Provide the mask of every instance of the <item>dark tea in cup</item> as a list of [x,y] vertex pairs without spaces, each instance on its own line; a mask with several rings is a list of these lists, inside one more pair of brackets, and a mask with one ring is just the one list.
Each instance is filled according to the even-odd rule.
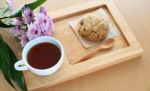
[[60,41],[50,36],[43,36],[39,37],[28,42],[23,49],[22,54],[22,58],[21,60],[16,62],[14,65],[15,69],[19,71],[23,71],[28,70],[35,74],[44,76],[45,75],[49,75],[54,73],[62,66],[64,59],[64,50],[63,46]]
[[27,60],[29,64],[30,65],[35,68],[38,69],[46,69],[51,67],[55,65],[59,60],[61,56],[61,53],[59,48],[55,45],[51,43],[41,43],[39,44],[38,44],[32,47],[29,51],[27,55]]

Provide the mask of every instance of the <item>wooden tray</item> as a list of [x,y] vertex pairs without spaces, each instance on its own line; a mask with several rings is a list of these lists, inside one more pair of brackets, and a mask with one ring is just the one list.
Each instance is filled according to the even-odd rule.
[[[78,5],[70,7],[64,9],[49,13],[52,17],[53,17],[56,29],[54,31],[54,37],[61,41],[65,49],[65,57],[63,66],[55,73],[51,75],[47,76],[38,76],[33,74],[29,71],[24,71],[25,79],[27,84],[28,90],[35,90],[41,88],[50,86],[55,85],[62,82],[81,76],[98,70],[117,64],[135,57],[140,56],[143,51],[142,49],[135,38],[130,29],[123,18],[120,14],[115,6],[112,1],[108,0],[108,1],[103,0],[105,1],[91,1]],[[106,10],[115,26],[116,26],[118,31],[120,31],[120,35],[114,38],[115,40],[115,46],[110,50],[104,51],[99,53],[94,57],[88,60],[79,63],[71,64],[71,61],[90,51],[98,46],[99,45],[96,45],[88,49],[84,48],[78,39],[75,34],[69,26],[68,22],[72,20],[77,19],[83,15],[87,13],[88,13],[92,12],[100,8],[102,8]]]

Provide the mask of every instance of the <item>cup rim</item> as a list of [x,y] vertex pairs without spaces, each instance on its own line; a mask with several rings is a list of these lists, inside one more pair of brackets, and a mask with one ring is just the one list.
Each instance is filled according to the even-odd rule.
[[[28,42],[23,49],[22,55],[22,59],[25,63],[25,64],[29,69],[39,71],[45,71],[55,68],[61,61],[62,59],[63,61],[64,55],[64,50],[63,46],[60,41],[57,40],[57,39],[50,36],[41,36],[39,37],[34,39]],[[50,67],[45,69],[41,69],[35,68],[28,63],[27,60],[28,62],[27,58],[25,59],[26,56],[23,56],[25,53],[24,49],[25,51],[29,45],[30,47],[31,42],[38,41],[39,39],[43,39],[41,38],[50,39],[51,39],[57,43],[59,43],[57,44],[61,47],[59,47],[50,41],[48,41],[58,47],[61,53],[61,55],[59,61],[54,65]],[[30,49],[34,46],[38,44],[46,42],[46,41],[42,42],[38,42],[30,48]],[[29,50],[28,52],[25,54],[28,54]],[[53,73],[56,71],[52,72]]]

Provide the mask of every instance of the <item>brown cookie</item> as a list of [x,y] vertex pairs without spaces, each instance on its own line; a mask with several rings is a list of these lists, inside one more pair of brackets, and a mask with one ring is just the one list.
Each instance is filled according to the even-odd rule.
[[98,41],[104,39],[108,33],[108,23],[104,20],[102,16],[97,14],[87,14],[83,16],[79,24],[80,25],[79,28],[79,34],[89,40],[94,41]]

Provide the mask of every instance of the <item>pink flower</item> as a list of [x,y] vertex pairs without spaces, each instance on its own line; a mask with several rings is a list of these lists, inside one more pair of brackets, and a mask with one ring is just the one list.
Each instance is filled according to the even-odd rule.
[[22,18],[20,17],[18,17],[13,20],[14,25],[21,25],[22,21]]
[[22,36],[18,38],[21,40],[20,44],[22,45],[23,48],[27,43],[28,41],[29,43],[29,40],[27,36],[26,35],[22,35]]
[[44,7],[40,7],[40,9],[39,13],[43,13],[43,14],[47,15],[46,10]]
[[28,28],[27,35],[29,39],[30,40],[34,39],[40,36],[41,36],[41,30],[39,28],[39,24],[35,23],[30,23],[32,24],[28,25]]
[[12,32],[14,36],[18,36],[21,35],[21,26],[18,26],[18,25],[14,27],[13,28]]
[[30,23],[34,20],[34,16],[33,11],[29,8],[25,7],[23,11],[23,18],[25,23]]
[[43,32],[43,36],[51,36],[52,34],[52,30],[47,30]]
[[36,21],[35,22],[39,24],[42,32],[44,32],[48,30],[52,30],[53,25],[53,21],[52,21],[51,17],[47,16],[43,13],[40,13],[36,15],[35,19]]
[[[27,7],[25,7],[22,13],[23,13],[23,17],[19,17],[14,19],[13,21],[14,25],[17,25],[13,28],[13,32],[14,36],[18,37],[20,40],[20,42],[23,48],[28,41],[29,43],[29,41],[41,36],[50,36],[52,35],[52,31],[53,25],[54,27],[53,21],[51,17],[47,16],[46,11],[47,10],[43,7],[40,7],[40,11],[39,12],[35,17],[31,9]],[[25,24],[24,25],[24,26],[21,25]],[[26,27],[25,28],[25,29],[22,28]]]
[[11,14],[13,12],[12,1],[12,0],[7,0],[6,2],[9,7],[9,10]]

